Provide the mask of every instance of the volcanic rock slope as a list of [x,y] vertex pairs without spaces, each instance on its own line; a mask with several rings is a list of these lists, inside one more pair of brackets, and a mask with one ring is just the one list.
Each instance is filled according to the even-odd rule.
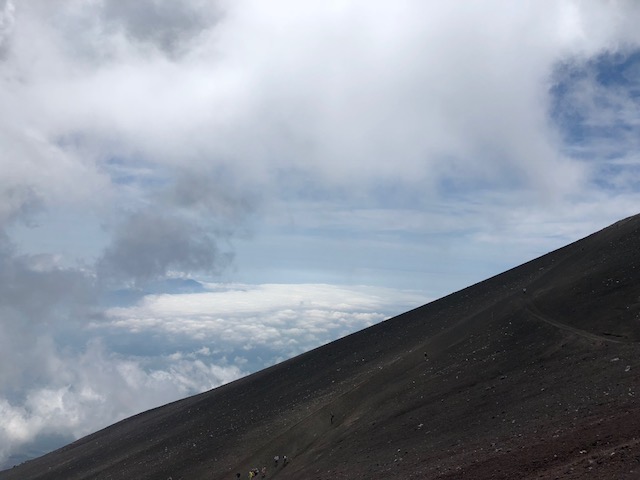
[[[268,466],[267,479],[340,479],[372,474],[377,478],[480,479],[640,478],[640,348],[640,215],[621,221],[582,240],[451,295],[217,389],[137,415],[40,458],[1,473],[0,480],[71,479],[235,479],[237,471],[245,479],[250,468]],[[274,466],[273,456],[289,456],[289,464]]]

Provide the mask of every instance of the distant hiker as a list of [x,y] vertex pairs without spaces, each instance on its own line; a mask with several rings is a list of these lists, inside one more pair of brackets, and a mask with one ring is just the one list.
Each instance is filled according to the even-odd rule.
[[430,360],[428,359],[428,355],[426,351],[424,354],[425,361],[426,361]]
[[527,290],[528,289],[524,288],[522,290],[523,294],[526,294]]
[[255,474],[253,470],[250,470],[248,476],[248,477],[250,480],[254,478]]
[[274,464],[276,468],[278,465],[279,457],[277,454],[275,457],[274,455]]
[[261,479],[262,478],[266,478],[267,467],[265,466],[263,466],[261,471],[262,475]]
[[241,478],[241,474],[239,473],[237,473],[236,476],[237,479],[240,479]]
[[334,416],[334,414],[332,413],[330,413],[330,424],[333,424]]
[[287,465],[288,461],[288,458],[285,454],[283,457],[283,467]]

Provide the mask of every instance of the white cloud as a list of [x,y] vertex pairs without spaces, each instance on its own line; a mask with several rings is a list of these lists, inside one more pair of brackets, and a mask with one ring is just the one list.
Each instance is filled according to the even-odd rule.
[[219,285],[211,284],[211,292],[176,295],[149,295],[133,307],[109,309],[106,313],[107,320],[91,325],[98,330],[114,328],[138,334],[151,332],[183,337],[224,347],[228,353],[236,349],[266,348],[274,355],[292,356],[420,305],[429,301],[423,294],[380,287],[324,285],[311,284]]
[[[44,141],[54,142],[59,136],[78,135],[79,141],[92,147],[94,155],[137,152],[149,161],[201,165],[204,161],[226,164],[250,182],[254,172],[262,177],[276,170],[293,168],[320,174],[322,179],[342,183],[346,177],[420,179],[428,185],[443,175],[484,178],[498,185],[515,181],[526,187],[566,193],[581,185],[581,166],[560,154],[547,118],[547,80],[556,62],[567,56],[593,54],[618,42],[638,40],[624,17],[598,1],[581,8],[571,2],[542,2],[525,7],[499,2],[463,7],[454,4],[398,2],[375,5],[283,2],[267,6],[257,2],[237,2],[203,27],[187,54],[174,59],[143,49],[133,40],[152,30],[152,21],[163,27],[171,16],[180,23],[167,31],[190,31],[185,19],[197,20],[203,5],[191,2],[181,13],[162,9],[143,26],[135,10],[119,8],[115,18],[122,19],[123,29],[141,31],[122,38],[122,30],[96,27],[88,32],[120,48],[98,65],[85,65],[72,47],[85,32],[68,24],[72,20],[79,23],[86,8],[76,2],[68,9],[68,22],[44,23],[36,8],[17,8],[17,24],[26,24],[14,34],[17,44],[10,65],[23,71],[28,81],[14,86],[26,124],[34,124],[36,104],[41,112],[36,123]],[[35,29],[47,39],[47,44],[27,44]],[[547,172],[563,168],[563,183]],[[109,26],[114,14],[92,20]],[[114,11],[113,2],[105,2],[106,13]]]
[[78,438],[139,412],[191,395],[205,391],[238,378],[246,374],[240,367],[225,363],[217,364],[206,358],[204,350],[174,357],[147,358],[143,357],[126,357],[108,352],[98,340],[92,340],[87,345],[86,349],[77,355],[60,352],[50,353],[47,361],[52,363],[55,370],[47,377],[44,386],[35,385],[26,387],[21,398],[12,399],[0,396],[0,465],[30,445],[37,450],[39,439],[54,435],[66,441]]

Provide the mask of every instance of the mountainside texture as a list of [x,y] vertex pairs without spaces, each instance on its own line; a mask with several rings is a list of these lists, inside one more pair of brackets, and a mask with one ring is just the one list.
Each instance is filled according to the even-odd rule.
[[[237,472],[247,479],[250,468],[267,466],[266,478],[288,479],[415,478],[440,479],[640,479],[640,290],[640,215],[621,221],[582,240],[461,291],[217,389],[137,415],[51,453],[0,474],[0,480],[75,479],[235,479]],[[277,467],[273,456],[280,455]]]

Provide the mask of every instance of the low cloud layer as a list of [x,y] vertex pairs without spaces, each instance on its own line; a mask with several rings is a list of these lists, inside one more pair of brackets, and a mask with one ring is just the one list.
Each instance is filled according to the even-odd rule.
[[212,291],[182,295],[149,295],[136,306],[112,308],[106,311],[107,321],[91,324],[94,329],[111,331],[118,330],[136,334],[169,335],[187,342],[204,341],[211,342],[218,353],[233,356],[242,351],[250,352],[258,348],[272,356],[262,360],[261,368],[276,360],[289,357],[378,322],[427,301],[424,294],[378,287],[295,284],[266,284],[257,286],[253,285],[210,286]]

